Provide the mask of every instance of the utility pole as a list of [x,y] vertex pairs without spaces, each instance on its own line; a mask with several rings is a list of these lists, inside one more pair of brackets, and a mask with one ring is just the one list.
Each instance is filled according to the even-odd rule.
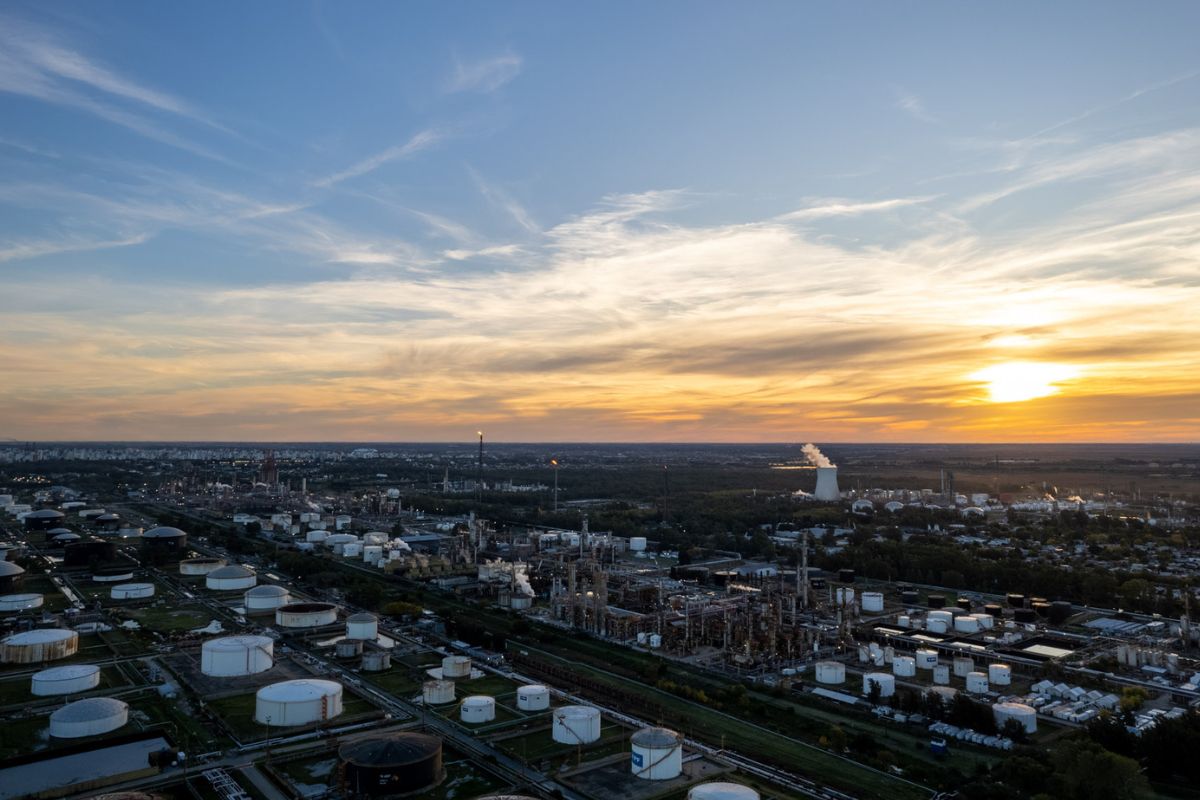
[[483,483],[483,468],[484,446],[484,435],[482,431],[478,431],[478,462],[477,467],[476,498],[477,501],[481,499]]
[[553,509],[555,513],[558,511],[558,461],[552,458],[551,463],[554,469]]

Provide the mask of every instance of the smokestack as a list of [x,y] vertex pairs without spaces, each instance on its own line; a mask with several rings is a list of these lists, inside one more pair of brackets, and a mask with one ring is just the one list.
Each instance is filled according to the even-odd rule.
[[814,496],[817,500],[832,502],[841,501],[841,496],[837,482],[837,466],[820,466],[816,468],[817,478]]

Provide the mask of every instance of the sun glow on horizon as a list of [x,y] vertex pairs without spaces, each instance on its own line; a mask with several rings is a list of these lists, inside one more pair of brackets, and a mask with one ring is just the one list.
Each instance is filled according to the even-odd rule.
[[1020,402],[1055,395],[1061,391],[1059,383],[1078,377],[1081,371],[1076,367],[1064,364],[1029,362],[1005,362],[978,371],[969,376],[974,380],[987,384],[990,402],[1005,403]]

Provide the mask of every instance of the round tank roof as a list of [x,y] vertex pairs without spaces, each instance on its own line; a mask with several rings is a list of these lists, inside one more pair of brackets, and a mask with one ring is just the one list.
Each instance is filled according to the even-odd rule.
[[69,534],[74,532],[69,529],[70,528],[61,527],[49,529],[46,533],[50,536],[56,536],[62,534]]
[[184,537],[188,534],[178,528],[166,526],[159,526],[146,531],[143,535],[144,538],[175,538]]
[[119,515],[112,513],[108,513],[97,516],[94,520],[100,522],[109,521],[119,521],[120,519]]
[[266,636],[246,635],[238,636],[223,637],[209,640],[203,643],[202,649],[212,651],[219,651],[240,652],[244,650],[272,646],[275,641]]
[[271,684],[257,691],[257,698],[264,700],[278,702],[292,702],[314,700],[340,693],[342,689],[341,684],[330,680],[314,679],[298,679]]
[[3,642],[9,645],[19,645],[40,644],[61,641],[77,636],[74,631],[56,628],[48,628],[44,629],[36,629],[13,634],[5,638]]
[[26,571],[21,567],[13,562],[5,561],[0,561],[0,577],[13,576],[22,574]]
[[372,614],[364,612],[352,615],[347,618],[347,622],[364,623],[377,622],[378,618]]
[[65,531],[65,532],[57,534],[51,537],[53,541],[60,542],[71,542],[81,540],[82,537],[78,534],[70,531]]
[[72,702],[55,711],[51,716],[51,720],[57,722],[84,722],[105,719],[124,712],[128,707],[126,703],[115,698],[95,697]]
[[207,578],[224,579],[253,577],[255,573],[245,567],[238,565],[230,565],[218,568],[208,573]]
[[631,738],[632,744],[644,747],[673,747],[679,743],[679,734],[669,729],[658,727],[651,727],[642,729],[634,733]]
[[281,586],[269,584],[264,584],[249,589],[246,593],[247,597],[264,598],[282,597],[288,594],[288,590]]
[[65,517],[64,513],[51,509],[40,509],[42,510],[32,511],[25,514],[24,519],[61,519]]
[[442,748],[442,741],[436,737],[414,732],[403,732],[394,734],[370,736],[342,744],[338,752],[340,760],[360,766],[379,767],[392,767],[406,765],[422,761],[437,753]]
[[35,680],[50,681],[71,680],[90,676],[100,671],[100,666],[85,664],[70,664],[67,665],[49,668],[38,672],[33,676]]

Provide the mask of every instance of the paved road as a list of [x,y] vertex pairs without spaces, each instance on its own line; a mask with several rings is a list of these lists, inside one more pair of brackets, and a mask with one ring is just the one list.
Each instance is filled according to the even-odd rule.
[[244,767],[240,768],[240,772],[269,800],[291,800],[288,796],[279,791],[275,784],[254,765],[249,765]]

